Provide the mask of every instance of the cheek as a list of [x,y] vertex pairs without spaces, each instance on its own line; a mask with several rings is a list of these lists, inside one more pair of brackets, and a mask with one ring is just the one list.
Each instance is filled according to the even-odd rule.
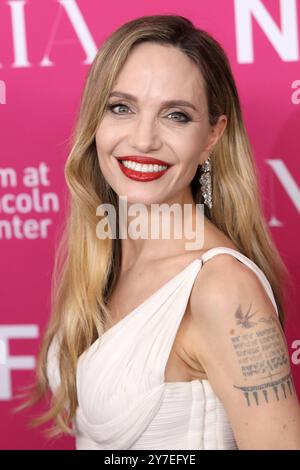
[[104,138],[105,132],[104,134],[101,132],[97,132],[96,136],[95,137],[96,148],[99,165],[102,172],[105,173],[105,169],[106,165],[105,163],[107,159],[107,154],[108,156],[109,152],[108,144]]
[[186,135],[184,139],[177,139],[173,144],[173,149],[176,145],[176,152],[180,161],[184,165],[189,165],[194,163],[196,164],[199,159],[203,146],[203,139],[199,133],[192,133],[187,137]]
[[196,121],[192,121],[185,125],[178,128],[172,133],[172,137],[176,139],[177,142],[181,142],[183,145],[185,144],[190,146],[199,144],[205,139],[207,132],[206,126],[202,122]]
[[114,127],[104,118],[98,128],[95,135],[97,149],[101,150],[101,154],[103,152],[110,151],[116,143],[118,139],[118,133]]

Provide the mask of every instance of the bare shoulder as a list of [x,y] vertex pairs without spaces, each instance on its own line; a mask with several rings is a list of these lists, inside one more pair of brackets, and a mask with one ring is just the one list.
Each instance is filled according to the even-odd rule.
[[265,289],[257,275],[252,269],[229,254],[220,254],[206,261],[197,276],[190,298],[191,319],[193,326],[193,348],[199,362],[204,368],[213,390],[222,402],[229,417],[238,445],[240,449],[300,449],[300,411],[291,373],[287,344],[274,307]]
[[205,358],[207,350],[205,346],[201,351],[201,345],[206,345],[206,338],[212,335],[219,340],[214,345],[214,352],[220,344],[221,349],[224,341],[231,343],[232,337],[240,332],[249,331],[256,325],[263,325],[274,324],[280,330],[280,326],[277,314],[272,302],[256,273],[246,265],[231,255],[227,254],[219,254],[205,262],[197,276],[192,290],[190,300],[191,318],[198,336],[202,334],[206,337],[197,342],[198,353],[201,357],[201,362],[204,366],[211,357],[210,353]]
[[[218,350],[218,344],[222,348],[226,342],[232,344],[232,337],[240,333],[253,331],[254,326],[261,326],[273,324],[280,330],[280,326],[276,311],[266,291],[256,273],[250,268],[229,254],[220,254],[205,262],[196,278],[191,294],[190,301],[191,318],[196,332],[197,351],[203,365],[211,360],[212,356],[205,346],[211,336],[215,337],[214,346],[214,351]],[[198,341],[199,335],[204,337]]]
[[[212,303],[221,302],[221,305],[230,305],[235,302],[240,298],[244,299],[247,297],[256,299],[256,302],[260,301],[271,306],[273,305],[265,289],[256,273],[248,266],[229,254],[221,253],[206,261],[203,265],[195,281],[191,295],[191,307],[195,312],[199,312],[199,308],[200,301],[203,306],[207,303],[214,302]],[[273,306],[273,313],[277,316]]]

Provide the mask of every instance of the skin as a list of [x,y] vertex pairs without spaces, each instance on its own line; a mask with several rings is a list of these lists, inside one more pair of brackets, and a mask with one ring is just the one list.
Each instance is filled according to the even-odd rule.
[[[227,124],[227,116],[221,115],[218,122],[214,127],[209,126],[207,101],[204,90],[203,79],[196,65],[183,53],[177,48],[149,43],[144,43],[135,47],[124,65],[112,90],[134,94],[138,102],[111,96],[108,103],[113,104],[121,103],[127,106],[115,107],[113,111],[107,110],[96,132],[96,144],[101,171],[109,184],[118,195],[127,195],[128,207],[133,203],[143,203],[150,210],[150,204],[192,204],[194,218],[195,206],[189,186],[199,165],[203,164],[221,136]],[[167,257],[185,252],[186,239],[156,240],[151,238],[134,240],[129,237],[122,240],[123,268],[125,270],[134,264],[157,258],[161,252]],[[122,173],[114,156],[144,155],[153,157],[174,165],[160,179],[145,183],[131,180]],[[178,99],[185,100],[193,104],[197,110],[184,106],[162,107],[162,101]],[[186,118],[177,113],[186,114],[192,119],[185,124]],[[205,219],[205,229],[211,224]]]
[[[287,345],[274,308],[257,275],[241,262],[227,254],[220,254],[205,263],[196,278],[190,298],[189,354],[206,374],[210,385],[226,409],[239,449],[300,449],[300,417],[299,404],[292,381]],[[189,185],[199,165],[203,164],[222,135],[227,124],[226,116],[221,115],[218,122],[213,128],[209,125],[207,104],[202,77],[196,66],[184,53],[173,47],[147,43],[138,45],[130,54],[112,90],[135,95],[137,101],[113,97],[109,98],[109,104],[123,103],[121,107],[114,108],[115,114],[108,108],[96,132],[96,143],[100,168],[106,180],[119,196],[126,195],[128,204],[142,203],[150,209],[152,203],[182,204],[190,203],[193,207],[192,217],[195,218],[195,207]],[[161,279],[166,266],[162,264],[153,281],[148,279],[149,267],[158,261],[163,254],[166,260],[185,255],[185,239],[154,240],[150,238],[133,240],[129,237],[122,240],[121,293],[123,284],[124,298],[129,299],[128,292],[135,292],[136,279],[142,277],[145,288],[137,304],[141,302],[179,271],[178,267],[167,279]],[[154,181],[145,183],[134,181],[126,177],[119,168],[115,156],[140,154],[155,157],[174,165],[164,176]],[[214,246],[236,247],[204,216],[204,251]],[[196,110],[180,106],[162,108],[162,101],[173,99],[187,100],[195,106]],[[191,119],[187,124],[179,122],[186,119],[177,112],[188,114]],[[130,312],[136,305],[127,306]],[[263,348],[268,345],[268,352]]]
[[274,307],[256,274],[245,265],[224,254],[206,262],[196,279],[191,298],[191,309],[193,321],[193,337],[191,341],[194,346],[194,353],[201,362],[205,370],[210,384],[216,394],[223,403],[230,421],[239,449],[265,449],[270,450],[289,449],[300,450],[300,409],[292,378],[287,344]]

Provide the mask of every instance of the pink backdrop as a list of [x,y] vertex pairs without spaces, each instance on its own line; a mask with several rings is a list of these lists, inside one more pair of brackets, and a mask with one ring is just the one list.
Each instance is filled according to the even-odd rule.
[[55,244],[64,215],[66,187],[64,181],[63,168],[67,154],[67,144],[78,107],[83,84],[96,50],[110,33],[125,22],[142,15],[159,14],[178,14],[188,17],[198,26],[213,34],[221,43],[229,56],[239,91],[246,125],[254,150],[259,171],[265,214],[278,248],[291,273],[295,286],[286,313],[288,317],[286,334],[297,392],[300,393],[300,294],[297,289],[300,278],[299,217],[300,205],[299,172],[300,52],[300,0],[212,0],[205,2],[167,0],[144,2],[130,0],[102,2],[94,0],[0,0],[0,146],[1,152],[0,169],[1,281],[0,368],[1,449],[74,449],[74,440],[67,438],[49,441],[43,438],[40,430],[27,430],[26,421],[33,411],[12,417],[11,407],[18,403],[14,399],[18,386],[27,384],[32,377],[40,336],[49,314],[50,302],[50,283]]

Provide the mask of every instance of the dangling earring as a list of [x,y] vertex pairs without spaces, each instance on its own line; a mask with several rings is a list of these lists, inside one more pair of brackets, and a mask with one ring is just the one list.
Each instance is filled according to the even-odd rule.
[[210,156],[211,158],[212,153],[211,153],[206,161],[201,166],[202,173],[199,179],[199,181],[201,185],[201,192],[204,199],[204,203],[210,208],[208,209],[212,209],[212,190],[211,171]]

